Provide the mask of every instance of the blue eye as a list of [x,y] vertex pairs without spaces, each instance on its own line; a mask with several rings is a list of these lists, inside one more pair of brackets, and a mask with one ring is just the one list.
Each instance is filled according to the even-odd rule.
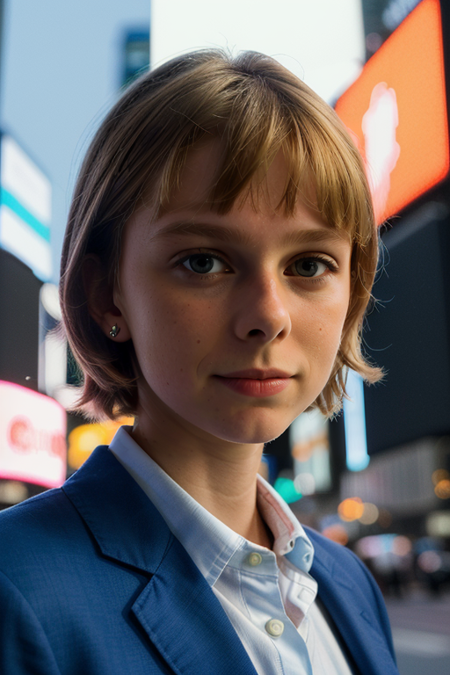
[[198,274],[206,274],[223,272],[225,268],[224,262],[218,258],[208,253],[191,254],[190,256],[181,262],[189,270]]

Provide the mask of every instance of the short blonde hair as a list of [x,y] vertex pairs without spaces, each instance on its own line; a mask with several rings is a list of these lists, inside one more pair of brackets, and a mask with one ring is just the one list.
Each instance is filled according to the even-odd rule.
[[144,75],[128,89],[106,117],[92,142],[80,171],[69,216],[62,255],[60,293],[63,322],[69,344],[84,376],[83,392],[77,408],[98,417],[136,413],[138,391],[135,353],[131,342],[116,343],[106,337],[90,315],[81,275],[83,258],[92,252],[100,257],[105,269],[105,282],[112,289],[119,262],[122,231],[135,208],[150,193],[159,210],[169,202],[173,186],[177,185],[188,152],[200,139],[220,137],[224,148],[222,165],[211,195],[211,208],[221,213],[229,211],[239,196],[249,189],[256,172],[266,171],[277,152],[282,151],[288,166],[288,179],[280,206],[289,214],[293,213],[298,195],[313,183],[317,207],[329,225],[349,233],[353,244],[351,296],[339,350],[328,383],[314,403],[327,416],[340,409],[345,389],[346,368],[352,368],[370,383],[381,378],[381,370],[366,362],[361,353],[361,333],[364,314],[369,301],[377,263],[378,243],[371,198],[361,157],[345,128],[333,110],[305,84],[271,57],[247,51],[234,58],[220,50],[205,50],[183,55]]

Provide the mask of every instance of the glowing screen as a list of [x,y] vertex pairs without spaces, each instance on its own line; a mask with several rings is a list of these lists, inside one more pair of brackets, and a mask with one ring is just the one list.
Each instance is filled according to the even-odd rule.
[[66,414],[64,408],[53,399],[16,384],[0,381],[0,478],[23,481],[50,487],[59,487],[66,479]]
[[356,82],[341,96],[336,105],[336,111],[354,136],[365,159],[379,224],[397,212],[446,177],[449,170],[449,147],[442,32],[439,0],[422,0],[397,29],[368,62]]

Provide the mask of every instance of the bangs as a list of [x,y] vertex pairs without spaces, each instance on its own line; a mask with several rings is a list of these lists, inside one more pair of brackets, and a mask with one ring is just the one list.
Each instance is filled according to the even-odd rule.
[[[198,143],[219,138],[222,145],[222,153],[218,169],[218,177],[212,187],[208,200],[208,208],[219,213],[227,213],[239,199],[251,198],[256,209],[267,171],[280,150],[286,162],[286,183],[278,208],[292,216],[299,196],[311,203],[330,226],[346,231],[352,240],[362,244],[371,239],[374,225],[372,205],[362,160],[342,123],[334,112],[302,83],[302,92],[297,79],[294,87],[287,81],[282,88],[278,79],[276,88],[271,87],[270,78],[255,78],[238,71],[239,63],[234,63],[235,74],[228,69],[222,80],[215,72],[215,81],[200,94],[182,97],[171,111],[171,115],[178,116],[180,134],[165,162],[156,194],[157,209],[164,211],[169,205],[173,190],[179,187],[181,174],[189,151]],[[203,106],[198,109],[198,100],[203,98]],[[174,128],[173,120],[169,127]]]

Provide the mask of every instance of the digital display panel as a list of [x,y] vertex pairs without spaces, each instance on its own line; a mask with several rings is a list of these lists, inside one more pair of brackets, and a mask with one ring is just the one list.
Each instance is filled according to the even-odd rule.
[[51,249],[50,240],[51,206],[52,191],[50,182],[44,174],[20,147],[11,136],[5,134],[1,136],[0,189],[0,246],[26,264],[41,281],[48,281],[52,275]]
[[262,0],[247,2],[240,0],[229,0],[225,3],[212,2],[208,0],[194,0],[176,3],[176,20],[174,20],[174,5],[166,0],[151,0],[151,31],[150,60],[153,68],[183,52],[201,48],[220,48],[235,55],[241,50],[254,50],[272,56],[304,81],[327,101],[334,101],[356,78],[360,73],[365,54],[364,28],[361,0],[279,0],[275,3],[271,0]]
[[66,477],[66,413],[63,407],[53,399],[24,387],[8,382],[0,381],[0,478],[27,482],[51,488],[61,486]]
[[336,111],[353,135],[365,160],[375,206],[378,224],[393,215],[445,178],[449,170],[449,146],[442,30],[439,0],[422,0],[367,63],[359,77],[335,104]]

